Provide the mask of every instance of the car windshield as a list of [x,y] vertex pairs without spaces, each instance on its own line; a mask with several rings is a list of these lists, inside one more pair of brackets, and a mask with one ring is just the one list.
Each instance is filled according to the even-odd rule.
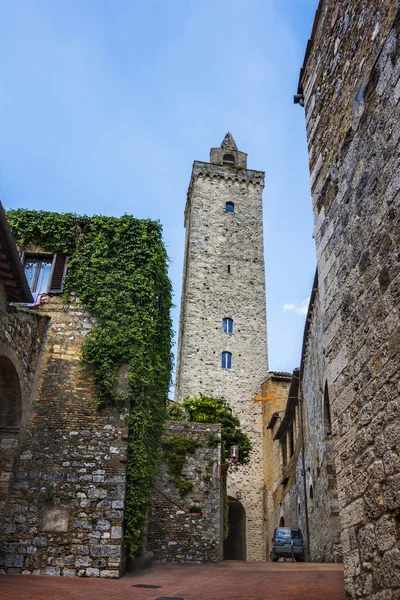
[[275,537],[277,538],[290,539],[301,539],[301,533],[299,529],[294,529],[284,527],[286,528],[277,528]]

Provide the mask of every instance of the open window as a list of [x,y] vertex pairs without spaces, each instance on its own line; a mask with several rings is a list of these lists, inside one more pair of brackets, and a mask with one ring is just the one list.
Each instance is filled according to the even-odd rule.
[[235,157],[231,154],[225,154],[223,157],[223,164],[225,165],[234,166],[235,164]]
[[225,207],[226,212],[234,213],[234,203],[230,201],[229,201],[227,202],[226,203],[226,209]]
[[60,253],[53,255],[48,255],[32,254],[26,253],[24,256],[24,271],[29,286],[33,294],[43,294],[48,293],[55,294],[62,293],[67,264],[67,255]]

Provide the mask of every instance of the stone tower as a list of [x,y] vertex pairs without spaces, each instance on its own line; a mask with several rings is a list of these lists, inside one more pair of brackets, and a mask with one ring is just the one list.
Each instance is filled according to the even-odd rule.
[[263,240],[262,195],[264,184],[264,172],[247,169],[247,155],[239,151],[232,136],[228,132],[219,148],[211,148],[210,163],[194,161],[185,212],[186,239],[177,364],[176,401],[201,393],[226,399],[254,444],[250,465],[228,473],[228,496],[242,503],[246,514],[246,560],[265,560],[266,542],[264,534],[262,425],[261,406],[253,401],[267,375],[266,303]]

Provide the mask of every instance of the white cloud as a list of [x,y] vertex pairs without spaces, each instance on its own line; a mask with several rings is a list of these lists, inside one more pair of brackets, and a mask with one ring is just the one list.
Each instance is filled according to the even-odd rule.
[[296,306],[295,304],[285,304],[283,307],[283,311],[294,311],[299,314],[305,315],[307,314],[310,297],[308,297],[300,303],[300,306]]

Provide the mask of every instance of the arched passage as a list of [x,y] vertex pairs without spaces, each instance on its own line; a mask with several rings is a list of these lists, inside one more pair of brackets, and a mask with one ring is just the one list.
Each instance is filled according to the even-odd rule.
[[8,492],[11,482],[21,418],[21,392],[19,376],[11,360],[4,356],[0,356],[0,501],[4,501],[7,497]]
[[285,520],[283,516],[281,516],[279,523],[279,527],[285,527]]
[[229,506],[228,507],[228,519],[229,533],[224,542],[224,560],[246,560],[246,515],[244,507],[239,501],[232,497],[228,497]]
[[0,356],[0,430],[10,430],[14,431],[19,429],[21,417],[21,392],[19,378],[18,374],[11,360],[4,356]]

